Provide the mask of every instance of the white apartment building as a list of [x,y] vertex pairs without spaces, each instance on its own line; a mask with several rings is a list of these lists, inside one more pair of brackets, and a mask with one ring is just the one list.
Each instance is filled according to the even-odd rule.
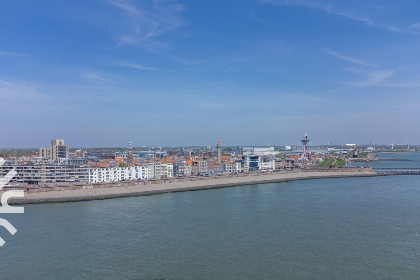
[[101,183],[121,181],[140,180],[147,180],[149,172],[148,168],[143,166],[135,166],[131,167],[124,167],[102,168],[89,168],[89,183]]
[[261,162],[258,163],[258,167],[260,171],[270,171],[275,170],[275,160],[274,159],[270,160]]
[[228,163],[224,163],[224,172],[227,173],[234,173],[238,172],[237,169],[237,163],[235,162],[226,162]]
[[169,178],[173,177],[173,165],[170,163],[151,162],[147,164],[149,179],[154,179]]

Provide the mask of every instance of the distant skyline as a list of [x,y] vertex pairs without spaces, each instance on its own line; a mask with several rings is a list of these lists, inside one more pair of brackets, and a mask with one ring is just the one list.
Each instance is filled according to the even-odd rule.
[[6,0],[0,2],[0,94],[2,118],[0,148],[44,147],[49,145],[51,139],[64,139],[70,147],[125,147],[130,140],[137,148],[145,145],[168,146],[214,146],[219,139],[224,146],[239,145],[281,145],[297,143],[306,132],[313,143],[372,143],[376,144],[419,143],[420,105],[420,8],[417,1],[307,1],[303,0],[185,1],[134,1],[104,0],[80,1],[19,1]]

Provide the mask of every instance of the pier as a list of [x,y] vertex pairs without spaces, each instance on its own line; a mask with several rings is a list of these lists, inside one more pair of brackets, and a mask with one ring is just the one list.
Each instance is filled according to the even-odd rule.
[[373,171],[378,173],[385,174],[389,174],[408,175],[420,175],[420,168],[373,168]]

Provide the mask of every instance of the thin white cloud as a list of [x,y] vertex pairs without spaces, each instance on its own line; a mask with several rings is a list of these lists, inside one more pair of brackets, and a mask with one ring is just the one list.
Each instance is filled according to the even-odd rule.
[[127,12],[127,13],[137,15],[141,13],[133,6],[123,1],[105,1],[109,4],[119,8]]
[[360,86],[372,86],[377,85],[384,80],[389,77],[394,73],[394,70],[392,68],[391,70],[387,70],[373,71],[367,74],[367,79],[364,81],[357,83],[353,84],[355,85]]
[[362,61],[363,60],[356,59],[346,56],[342,55],[337,52],[327,49],[322,49],[324,52],[336,58],[337,58],[354,63],[374,68],[378,68],[376,65]]
[[322,10],[330,14],[345,17],[354,20],[367,23],[367,25],[385,28],[393,32],[408,33],[420,35],[420,33],[414,31],[409,28],[405,27],[403,28],[392,25],[393,24],[379,23],[373,20],[369,15],[365,13],[355,12],[354,11],[341,9],[337,7],[330,3],[321,2],[312,0],[260,0],[261,3],[267,3],[275,5],[284,6],[301,6],[312,9]]
[[141,70],[148,70],[155,71],[159,71],[159,69],[154,68],[141,65],[133,62],[123,61],[116,61],[111,63],[113,64],[111,65],[126,67],[133,68]]
[[105,83],[110,81],[106,79],[99,74],[94,72],[89,71],[89,72],[82,73],[84,74],[82,75],[90,81],[95,82],[101,82],[101,83],[105,82]]
[[31,102],[38,101],[44,101],[49,99],[48,96],[39,92],[36,85],[30,84],[24,81],[14,81],[1,79],[0,82],[0,98],[4,101],[12,101],[17,103],[30,100]]
[[252,19],[265,25],[271,25],[273,24],[269,22],[256,16],[256,15],[255,11],[252,11],[252,10],[248,12],[248,16]]
[[355,20],[365,22],[370,25],[374,22],[366,15],[361,15],[353,13],[354,12],[340,10],[336,8],[330,3],[324,3],[315,1],[305,0],[261,0],[261,3],[268,3],[281,6],[302,6],[313,9],[317,9],[322,10],[328,13],[345,17]]
[[364,68],[346,68],[345,71],[351,72],[362,76],[363,80],[356,82],[343,82],[344,86],[333,90],[334,91],[338,91],[351,89],[359,87],[364,87],[379,86],[386,87],[390,85],[382,82],[389,78],[395,73],[395,69],[379,70],[372,70]]
[[411,28],[420,29],[420,22],[413,24],[409,27]]
[[116,38],[116,40],[120,46],[130,44],[150,50],[157,47],[163,47],[168,44],[154,41],[152,39],[164,34],[169,30],[178,28],[185,25],[185,21],[179,14],[185,10],[183,5],[171,2],[159,1],[154,0],[150,6],[144,2],[137,2],[135,6],[123,0],[109,0],[107,3],[127,13],[128,17],[124,18],[123,22],[131,24],[134,30],[129,34],[122,35]]
[[7,56],[26,56],[24,55],[26,54],[22,53],[8,52],[0,51],[0,55]]

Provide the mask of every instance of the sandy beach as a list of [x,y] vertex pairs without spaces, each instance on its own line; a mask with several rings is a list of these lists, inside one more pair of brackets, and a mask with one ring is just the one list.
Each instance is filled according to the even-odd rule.
[[124,197],[150,195],[163,193],[176,192],[200,190],[229,187],[253,184],[269,183],[324,178],[363,177],[378,176],[375,172],[368,171],[364,172],[351,172],[343,170],[339,172],[324,171],[312,172],[308,171],[302,172],[294,172],[244,177],[222,178],[196,181],[178,182],[143,185],[134,185],[106,188],[83,189],[45,192],[39,193],[25,193],[24,199],[10,199],[8,204],[56,203],[54,202],[68,202],[96,200]]

